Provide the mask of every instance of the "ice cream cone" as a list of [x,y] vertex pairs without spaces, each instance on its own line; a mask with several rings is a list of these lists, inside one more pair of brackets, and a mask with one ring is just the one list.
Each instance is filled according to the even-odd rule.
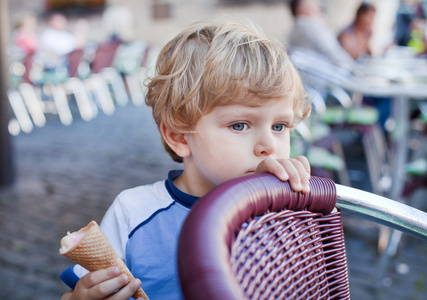
[[[130,281],[135,279],[123,261],[118,255],[95,221],[91,221],[87,226],[76,232],[76,234],[84,234],[79,241],[68,249],[61,247],[60,254],[70,259],[90,271],[95,271],[107,268],[112,266],[116,266],[120,268],[122,272],[128,276]],[[135,299],[141,297],[147,300],[149,299],[143,290],[140,287],[133,296]]]

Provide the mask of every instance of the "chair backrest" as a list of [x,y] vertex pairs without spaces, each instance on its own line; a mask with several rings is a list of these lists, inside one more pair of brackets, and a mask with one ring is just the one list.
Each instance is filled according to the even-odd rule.
[[282,182],[271,174],[260,174],[236,179],[219,186],[195,204],[184,223],[179,240],[178,253],[178,269],[181,286],[185,299],[349,299],[350,295],[343,233],[340,210],[334,209],[337,200],[334,183],[330,179],[314,177],[310,179],[311,192],[307,194],[293,192],[287,182]]
[[78,77],[78,70],[79,66],[83,59],[84,55],[84,49],[80,48],[76,49],[75,49],[68,54],[67,56],[69,77]]
[[93,73],[98,73],[103,69],[111,66],[113,62],[116,52],[121,42],[117,41],[109,41],[105,43],[98,46],[96,50],[94,59],[91,64],[91,69]]

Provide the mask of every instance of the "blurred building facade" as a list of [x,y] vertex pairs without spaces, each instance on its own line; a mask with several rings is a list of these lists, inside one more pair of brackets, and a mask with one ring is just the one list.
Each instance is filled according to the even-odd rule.
[[[267,0],[263,1],[247,0],[235,1],[221,0],[116,0],[100,1],[107,6],[119,4],[130,9],[134,15],[135,25],[133,35],[134,39],[142,39],[154,45],[162,45],[186,25],[195,21],[213,17],[221,14],[236,15],[251,19],[258,23],[268,34],[286,43],[286,41],[292,28],[293,20],[285,1]],[[394,22],[399,0],[373,0],[369,1],[376,6],[377,10],[374,33],[375,48],[379,51],[391,41]],[[339,31],[350,23],[354,16],[355,11],[360,1],[356,0],[343,1],[337,0],[322,0],[328,20],[335,32]],[[42,18],[38,31],[42,31],[45,25],[43,21],[47,14],[47,5],[52,0],[35,0],[31,1],[19,0],[9,0],[10,23],[23,11],[32,11]],[[102,8],[83,15],[90,22],[91,34],[90,38],[96,41],[105,38],[102,28],[102,22],[101,18]],[[154,10],[156,5],[166,7],[168,11],[160,18],[154,19]],[[67,15],[71,22],[80,17],[75,15],[71,11]],[[85,10],[90,11],[90,7]]]

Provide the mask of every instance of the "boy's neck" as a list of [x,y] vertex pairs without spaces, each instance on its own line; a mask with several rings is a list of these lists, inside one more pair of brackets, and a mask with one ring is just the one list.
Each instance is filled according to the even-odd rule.
[[193,178],[189,176],[188,171],[184,170],[182,174],[173,180],[173,184],[181,191],[187,194],[197,197],[202,197],[210,191],[215,186],[207,187],[201,183],[198,182],[197,179]]

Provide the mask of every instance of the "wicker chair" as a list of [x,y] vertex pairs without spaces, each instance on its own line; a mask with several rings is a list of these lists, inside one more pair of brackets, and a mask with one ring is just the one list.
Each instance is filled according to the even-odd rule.
[[301,194],[292,192],[288,183],[284,183],[270,175],[258,175],[248,178],[236,179],[216,189],[195,205],[183,226],[179,242],[178,255],[179,274],[185,299],[327,299],[332,298],[349,299],[349,288],[341,216],[340,212],[334,209],[336,202],[334,184],[331,180],[312,177],[310,194]]
[[[412,234],[427,240],[427,214],[391,200],[362,191],[338,185],[329,179],[316,177],[310,179],[311,192],[308,194],[294,193],[287,182],[282,182],[270,174],[261,174],[236,179],[219,186],[195,204],[183,225],[178,246],[178,268],[181,287],[185,299],[331,299],[350,299],[350,294],[343,233],[340,210],[350,212]],[[392,217],[398,212],[403,213],[398,217]]]

